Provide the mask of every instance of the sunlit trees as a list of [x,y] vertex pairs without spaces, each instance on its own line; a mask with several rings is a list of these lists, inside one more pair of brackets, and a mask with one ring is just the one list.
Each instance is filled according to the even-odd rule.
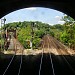
[[66,22],[64,23],[63,27],[64,25],[64,30],[61,36],[60,35],[60,40],[65,43],[64,44],[68,43],[67,44],[70,48],[74,48],[75,44],[75,33],[74,35],[75,31],[75,26],[74,19],[69,16],[65,15],[67,16],[65,16],[61,19]]
[[[58,40],[71,47],[74,47],[75,45],[75,33],[74,35],[75,31],[75,26],[74,19],[69,16],[65,15],[67,16],[65,16],[61,19],[66,22],[62,25],[61,24],[51,25],[44,23],[36,21],[33,23],[35,23],[33,31],[34,31],[33,39],[33,43],[32,41],[33,44],[33,47],[36,48],[39,46],[40,40],[41,40],[43,36],[48,34],[58,39]],[[31,42],[32,37],[32,33],[31,35],[32,31],[31,23],[33,22],[29,21],[31,22],[26,21],[22,22],[15,22],[6,24],[5,27],[7,29],[17,29],[17,33],[18,39],[22,44],[25,48],[30,48],[29,44],[26,42],[30,40]]]

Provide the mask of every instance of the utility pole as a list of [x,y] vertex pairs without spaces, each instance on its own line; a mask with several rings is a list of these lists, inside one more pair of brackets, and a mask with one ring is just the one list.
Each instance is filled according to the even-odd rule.
[[34,26],[34,22],[31,22],[31,30],[32,28],[31,35],[32,37],[30,43],[31,50],[33,50],[33,44],[32,44],[34,36],[34,29],[33,31]]
[[1,48],[0,53],[2,50],[2,20],[1,23]]
[[[5,23],[6,19],[4,18],[5,19],[1,19],[1,52],[3,50],[2,43],[2,38],[4,38],[4,48],[5,50],[5,29],[6,31],[5,27]],[[4,37],[2,35],[2,27],[4,24],[4,31],[3,29],[4,35]]]

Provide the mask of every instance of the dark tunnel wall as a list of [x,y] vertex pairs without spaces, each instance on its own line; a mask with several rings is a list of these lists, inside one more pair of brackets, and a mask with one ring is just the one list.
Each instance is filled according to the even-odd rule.
[[75,15],[74,17],[75,11],[74,6],[74,2],[70,2],[65,0],[66,1],[61,0],[63,1],[54,0],[56,1],[50,0],[43,0],[45,1],[41,0],[40,1],[36,0],[38,1],[32,0],[0,0],[0,18],[1,18],[7,14],[16,10],[23,9],[21,8],[34,7],[44,7],[54,9],[62,12],[74,18],[75,20]]
[[[56,1],[50,0],[46,0],[42,1],[44,0],[37,1],[39,0],[35,1],[37,0],[0,0],[0,18],[1,18],[6,15],[16,10],[23,9],[21,8],[34,7],[44,7],[54,9],[62,12],[74,18],[75,20],[75,10],[74,6],[75,4],[74,2],[70,2],[65,0],[65,2],[62,0],[63,1],[54,0]],[[27,75],[25,74],[30,75],[30,74],[33,75],[38,75],[40,62],[41,56],[42,55],[40,55],[36,56],[32,57],[34,56],[24,56],[23,59],[21,74],[19,75],[25,75],[23,74]],[[61,55],[57,56],[53,54],[52,53],[52,58],[54,58],[53,61],[55,63],[54,66],[56,75],[75,75],[69,68],[68,66],[67,68],[67,65],[64,61],[66,60],[62,59],[62,61],[59,61],[61,60],[59,59],[64,57]],[[52,72],[50,58],[49,54],[45,55],[44,53],[43,64],[41,74],[42,75],[53,75]],[[8,70],[7,75],[10,75],[14,73],[14,75],[18,75],[15,73],[18,73],[17,68],[19,65],[20,59],[19,61],[20,57],[18,58],[18,56],[16,56],[14,57],[18,59],[16,59],[15,58],[14,65],[13,63],[11,68],[10,66],[9,72]],[[0,60],[0,75],[3,75],[3,73],[7,66],[10,60],[6,58],[5,60],[5,58],[1,60],[1,57]],[[67,57],[65,54],[65,56],[72,65],[72,67],[73,65],[75,70],[75,61],[73,61],[69,58],[71,57],[67,55]],[[74,57],[72,57],[74,60],[75,55]],[[7,56],[9,57],[7,54],[5,57]],[[14,67],[15,65],[15,69]],[[45,62],[46,61],[48,62]]]

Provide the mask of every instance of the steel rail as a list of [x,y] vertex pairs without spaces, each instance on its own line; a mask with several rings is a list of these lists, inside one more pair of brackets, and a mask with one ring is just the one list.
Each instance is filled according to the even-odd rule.
[[[9,63],[4,72],[3,75],[5,75],[7,71],[11,65],[12,61],[15,61],[13,60],[16,54],[16,49],[15,52]],[[23,51],[22,49],[21,61],[18,74],[19,75],[20,73],[22,63],[22,59]]]
[[42,54],[40,63],[39,74],[40,75],[41,74],[42,64],[43,58],[44,48],[44,44],[42,44]]
[[[5,75],[11,64],[16,54],[14,55],[13,56],[10,62],[4,72],[3,75]],[[21,60],[19,69],[18,74],[19,75],[20,75],[21,68],[22,66],[22,62],[23,50],[22,51]]]
[[[53,64],[53,60],[51,54],[51,52],[49,50],[49,54],[51,62],[52,67],[53,75],[55,75],[54,65]],[[48,42],[48,49],[50,49],[49,42],[50,40],[48,36],[47,36],[49,41]]]
[[[75,70],[74,70],[66,58],[62,55],[63,58],[66,62],[70,68],[73,72],[75,75]],[[60,51],[61,53],[61,50]]]
[[[68,53],[69,55],[71,58],[71,59],[75,61],[75,59],[73,59],[72,56],[75,57],[75,56],[74,56],[68,52],[69,51],[63,50],[66,51],[67,55]],[[69,49],[69,50],[71,49],[67,47],[63,44],[57,40],[56,41],[58,42],[57,45],[59,43],[67,49]],[[55,40],[55,38],[53,39]]]
[[15,56],[14,54],[10,61],[3,74],[4,75],[5,75],[12,62]]
[[15,52],[11,59],[4,72],[3,75],[5,75],[11,64],[16,54],[16,49]]
[[[54,37],[54,41],[55,41],[59,42],[56,44],[60,43],[64,48],[65,46],[65,49],[70,49],[67,47],[57,40],[56,41]],[[72,56],[67,50],[63,50],[68,54],[69,54],[69,55],[75,62],[75,59],[72,58],[73,54]]]
[[[61,48],[60,50],[61,54],[63,58],[66,62],[70,68],[73,72],[75,75],[75,70],[73,69],[68,61],[65,57],[65,56],[62,55],[65,54],[61,52]],[[55,42],[55,39],[54,40]],[[57,42],[57,44],[58,44],[58,43]]]
[[20,75],[21,70],[22,66],[23,54],[23,49],[22,51],[21,60],[19,69],[18,74],[19,75]]

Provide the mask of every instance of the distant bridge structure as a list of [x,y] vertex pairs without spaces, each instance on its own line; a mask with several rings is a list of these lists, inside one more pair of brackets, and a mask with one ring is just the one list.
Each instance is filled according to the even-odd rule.
[[18,50],[24,49],[24,48],[20,42],[18,41],[17,36],[17,30],[15,29],[6,29],[3,31],[4,30],[0,31],[5,34],[0,34],[3,36],[1,38],[5,39],[4,40],[4,46],[0,48],[2,48],[2,52],[6,50],[15,50],[13,51]]
[[[5,44],[4,45],[6,50],[9,49],[7,48],[12,49],[13,49],[14,51],[15,47],[13,47],[9,44],[11,44],[13,37],[16,39],[17,37],[16,30],[14,29],[6,29],[5,33],[6,31],[5,36]],[[9,47],[9,45],[12,47],[10,48]],[[16,41],[13,42],[16,43]],[[12,44],[13,44],[13,43],[12,42]]]

